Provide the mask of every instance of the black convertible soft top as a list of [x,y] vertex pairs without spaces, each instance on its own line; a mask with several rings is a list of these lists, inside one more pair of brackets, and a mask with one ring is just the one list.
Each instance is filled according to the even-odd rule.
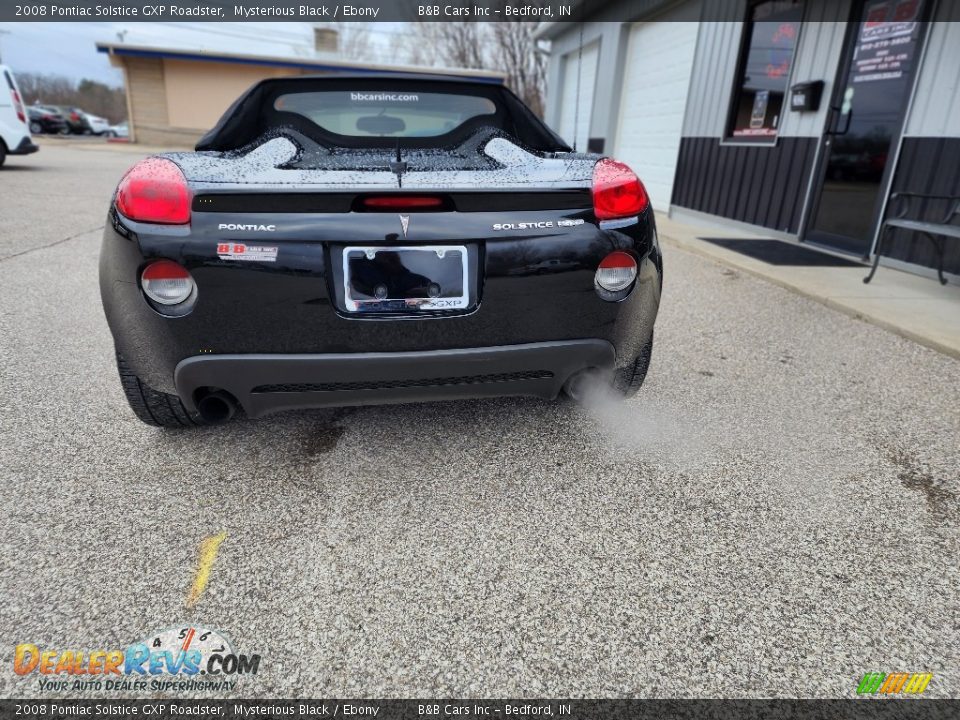
[[550,129],[506,87],[485,82],[425,75],[376,74],[341,75],[332,76],[304,76],[266,79],[254,85],[235,101],[212,129],[201,138],[195,147],[196,151],[229,151],[247,146],[264,136],[285,128],[294,129],[324,144],[358,147],[392,147],[398,139],[389,137],[370,137],[358,138],[326,132],[303,116],[277,109],[275,105],[277,98],[288,94],[327,91],[414,93],[448,93],[459,96],[468,95],[488,98],[496,107],[495,114],[485,116],[445,134],[430,137],[402,138],[405,146],[440,147],[454,143],[466,132],[475,131],[479,123],[501,130],[531,149],[546,152],[570,152],[570,147]]

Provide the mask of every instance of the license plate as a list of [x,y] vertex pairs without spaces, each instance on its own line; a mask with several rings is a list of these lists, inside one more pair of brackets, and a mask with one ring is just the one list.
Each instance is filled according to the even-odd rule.
[[344,292],[345,308],[351,312],[409,312],[466,309],[469,305],[467,248],[462,246],[371,247],[367,246],[350,246],[343,249]]

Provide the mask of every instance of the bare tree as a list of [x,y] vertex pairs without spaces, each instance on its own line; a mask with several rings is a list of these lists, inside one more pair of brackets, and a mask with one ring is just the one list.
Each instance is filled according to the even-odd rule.
[[333,25],[338,34],[338,54],[346,59],[371,61],[373,53],[372,43],[369,31],[365,23],[339,21]]
[[544,106],[544,96],[546,81],[547,57],[539,51],[534,34],[538,24],[534,22],[501,22],[490,24],[490,33],[492,37],[492,52],[494,59],[494,66],[507,75],[507,84],[535,114],[542,117]]
[[399,44],[406,45],[410,61],[418,65],[455,67],[459,68],[480,69],[490,66],[485,50],[488,39],[483,24],[477,23],[445,22],[426,22],[418,21],[409,24],[409,35]]
[[407,25],[409,33],[391,39],[390,56],[416,65],[503,71],[508,86],[539,116],[543,114],[547,64],[547,56],[539,51],[534,35],[538,22],[504,22],[482,23],[456,22],[414,22]]

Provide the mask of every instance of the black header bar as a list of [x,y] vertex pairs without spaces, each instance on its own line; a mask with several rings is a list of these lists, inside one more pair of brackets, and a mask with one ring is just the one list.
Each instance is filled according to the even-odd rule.
[[[153,22],[164,21],[214,22],[231,21],[319,22],[352,21],[367,23],[408,21],[445,22],[577,22],[594,20],[627,22],[647,16],[671,4],[671,0],[355,0],[348,2],[329,0],[182,0],[175,2],[132,0],[61,0],[15,1],[3,0],[0,4],[0,21],[51,22]],[[713,0],[703,3],[701,20],[742,19],[742,0]]]
[[542,718],[580,720],[774,720],[944,720],[960,716],[960,700],[931,700],[916,698],[893,697],[843,700],[582,700],[532,699],[501,700],[481,699],[349,700],[338,699],[324,700],[245,699],[231,700],[101,700],[33,699],[0,701],[0,718],[54,719],[75,718],[161,718],[178,717],[229,720],[272,720],[278,718],[337,718],[389,720],[494,719],[538,720]]

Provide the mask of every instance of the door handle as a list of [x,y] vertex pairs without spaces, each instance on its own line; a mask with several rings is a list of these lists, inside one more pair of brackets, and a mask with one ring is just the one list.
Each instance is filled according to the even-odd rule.
[[838,119],[842,114],[841,107],[831,106],[831,120],[830,124],[834,127],[826,132],[825,135],[832,136],[840,136],[845,135],[849,132],[851,125],[853,113],[852,107],[846,114],[846,122],[842,131],[835,127],[838,123]]

